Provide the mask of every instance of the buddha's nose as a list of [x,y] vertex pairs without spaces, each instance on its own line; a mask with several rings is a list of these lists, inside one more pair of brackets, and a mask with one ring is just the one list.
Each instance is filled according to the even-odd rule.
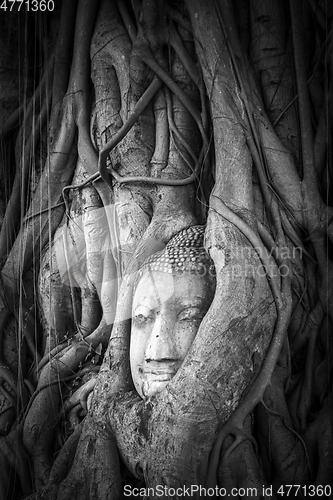
[[145,356],[145,362],[154,361],[175,360],[178,358],[173,331],[173,325],[171,321],[167,319],[164,315],[161,314],[157,316],[155,323],[148,341]]

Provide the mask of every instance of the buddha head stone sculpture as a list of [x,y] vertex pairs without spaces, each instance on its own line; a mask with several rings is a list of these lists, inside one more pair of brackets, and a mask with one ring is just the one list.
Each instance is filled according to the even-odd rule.
[[213,262],[203,247],[204,235],[204,226],[193,226],[175,235],[163,250],[153,255],[146,260],[139,272],[134,289],[132,308],[132,322],[130,348],[130,362],[133,381],[136,389],[141,397],[146,398],[161,392],[179,369],[197,333],[199,326],[213,299],[215,288],[215,270]]

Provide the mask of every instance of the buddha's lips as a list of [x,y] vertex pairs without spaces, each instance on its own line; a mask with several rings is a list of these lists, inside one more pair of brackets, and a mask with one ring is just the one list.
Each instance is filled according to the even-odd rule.
[[160,381],[169,380],[174,376],[177,371],[178,367],[174,366],[169,367],[163,366],[165,367],[145,367],[142,372],[144,376],[150,379],[155,379],[156,381]]
[[176,370],[145,370],[143,371],[144,375],[148,375],[163,376],[163,375],[168,376],[173,376],[176,372]]
[[148,383],[161,382],[167,382],[171,380],[173,378],[174,374],[168,373],[170,374],[158,374],[148,373],[150,374],[146,374],[146,380]]
[[157,376],[164,375],[168,376],[169,375],[173,376],[179,369],[179,362],[170,360],[168,363],[168,361],[154,362],[152,361],[144,363],[141,369],[144,375],[155,375]]

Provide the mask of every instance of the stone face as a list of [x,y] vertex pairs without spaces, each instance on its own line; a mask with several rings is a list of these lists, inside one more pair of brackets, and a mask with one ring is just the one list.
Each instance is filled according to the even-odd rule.
[[190,272],[170,274],[166,272],[155,271],[150,274],[145,274],[138,284],[133,301],[133,309],[130,356],[132,375],[135,386],[141,397],[148,397],[161,392],[177,372],[191,346],[203,317],[208,310],[212,297],[210,290],[210,284],[205,277],[188,273]]
[[132,323],[130,349],[130,363],[134,384],[140,396],[146,398],[161,392],[177,372],[192,344],[200,324],[212,301],[215,288],[215,278],[213,262],[203,246],[205,226],[192,226],[175,235],[167,244],[165,249],[154,254],[146,260],[138,273],[132,305]]

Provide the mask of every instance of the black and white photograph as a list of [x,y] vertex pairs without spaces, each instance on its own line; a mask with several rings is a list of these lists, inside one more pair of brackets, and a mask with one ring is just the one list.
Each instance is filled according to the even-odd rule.
[[333,0],[0,0],[0,500],[223,500],[333,499]]

